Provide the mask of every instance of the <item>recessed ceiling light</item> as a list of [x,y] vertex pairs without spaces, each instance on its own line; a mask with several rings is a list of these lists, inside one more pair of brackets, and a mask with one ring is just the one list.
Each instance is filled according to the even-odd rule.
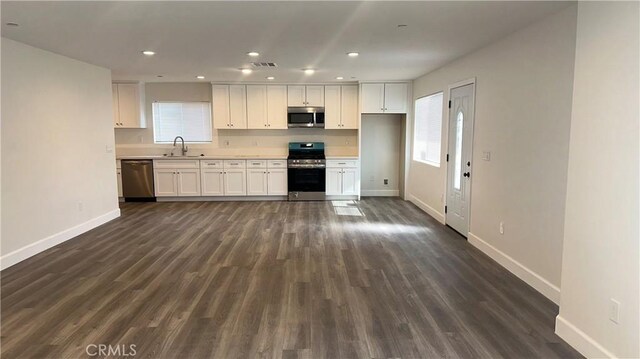
[[242,68],[241,71],[243,74],[250,74],[252,73],[252,69],[244,68]]
[[404,28],[408,26],[407,24],[398,24],[397,27],[400,28]]
[[151,56],[155,55],[155,52],[150,50],[145,50],[141,52],[143,53],[142,54],[146,55],[147,56]]
[[337,79],[335,80],[342,80],[345,78],[341,76],[339,76],[335,78]]
[[303,69],[304,73],[307,75],[311,75],[315,73],[315,70],[313,69],[307,68],[309,69]]
[[18,23],[12,22],[7,22],[6,24],[7,26],[18,27],[19,25]]
[[198,79],[205,79],[205,76],[199,75],[195,77]]
[[162,75],[157,75],[158,78],[162,78],[164,76]]
[[259,55],[259,53],[254,51],[250,52],[248,52],[247,55],[253,57],[258,57]]
[[359,53],[357,52],[350,52],[346,54],[350,57],[355,57],[359,56]]
[[276,78],[273,76],[269,76],[265,78],[268,80],[273,80]]

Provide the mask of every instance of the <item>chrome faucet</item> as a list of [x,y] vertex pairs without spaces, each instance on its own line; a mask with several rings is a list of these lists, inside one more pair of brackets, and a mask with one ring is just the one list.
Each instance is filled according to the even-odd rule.
[[[181,141],[181,150],[182,156],[186,156],[187,152],[188,152],[188,148],[185,144],[184,140],[182,136],[176,136],[173,143],[174,149],[176,145],[179,138]],[[173,155],[173,150],[171,151],[172,155]]]

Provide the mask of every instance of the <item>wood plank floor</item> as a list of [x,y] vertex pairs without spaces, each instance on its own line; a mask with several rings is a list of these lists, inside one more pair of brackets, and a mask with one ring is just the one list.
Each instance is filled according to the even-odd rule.
[[122,217],[1,272],[2,358],[86,358],[85,347],[90,344],[136,345],[136,358],[555,358],[576,358],[581,356],[553,333],[556,306],[477,250],[449,228],[444,227],[409,203],[393,198],[371,198],[356,202],[250,202],[122,203]]

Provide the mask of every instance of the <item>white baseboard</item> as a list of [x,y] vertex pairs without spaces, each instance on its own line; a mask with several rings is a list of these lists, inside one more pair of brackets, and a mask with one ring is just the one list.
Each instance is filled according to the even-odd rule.
[[584,356],[588,358],[615,358],[614,354],[610,352],[592,338],[583,332],[574,325],[559,315],[556,318],[555,333]]
[[156,202],[201,202],[208,201],[217,202],[258,201],[287,201],[289,196],[194,196],[192,197],[156,197]]
[[440,223],[445,224],[445,218],[444,214],[438,211],[432,207],[428,205],[413,195],[410,194],[408,197],[409,201],[413,203],[418,207],[424,211],[435,219],[439,221]]
[[0,270],[3,270],[39,253],[77,236],[116,218],[120,216],[120,209],[115,209],[107,213],[75,226],[30,244],[12,252],[0,257]]
[[511,257],[480,238],[472,233],[468,233],[468,242],[486,254],[519,278],[528,284],[553,302],[559,305],[560,301],[560,288],[559,288]]
[[399,190],[362,190],[361,192],[361,196],[386,197],[395,197],[399,196]]

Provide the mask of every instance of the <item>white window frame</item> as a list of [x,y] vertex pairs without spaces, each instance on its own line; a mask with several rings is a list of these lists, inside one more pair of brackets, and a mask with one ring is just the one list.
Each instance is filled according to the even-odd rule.
[[[439,168],[441,166],[442,158],[442,145],[443,139],[442,132],[442,128],[444,117],[443,113],[444,109],[444,91],[439,91],[434,93],[416,98],[414,102],[414,116],[412,146],[412,160],[416,162],[423,163],[435,167]],[[441,107],[439,113],[439,137],[437,162],[428,160],[424,160],[420,158],[416,152],[417,139],[418,115],[417,107],[418,101],[429,98],[436,96],[441,96]],[[428,120],[424,120],[426,121],[425,126],[427,126]]]
[[209,144],[213,142],[213,133],[214,131],[212,117],[212,107],[211,102],[207,101],[185,101],[175,100],[173,101],[154,101],[152,104],[152,111],[153,133],[153,139],[155,144],[169,144],[173,143],[173,140],[165,141],[158,141],[156,137],[157,130],[156,129],[156,116],[155,112],[156,108],[156,104],[167,103],[200,103],[208,105],[209,121],[211,136],[208,141],[191,141],[185,137],[184,141],[185,143],[202,144]]

